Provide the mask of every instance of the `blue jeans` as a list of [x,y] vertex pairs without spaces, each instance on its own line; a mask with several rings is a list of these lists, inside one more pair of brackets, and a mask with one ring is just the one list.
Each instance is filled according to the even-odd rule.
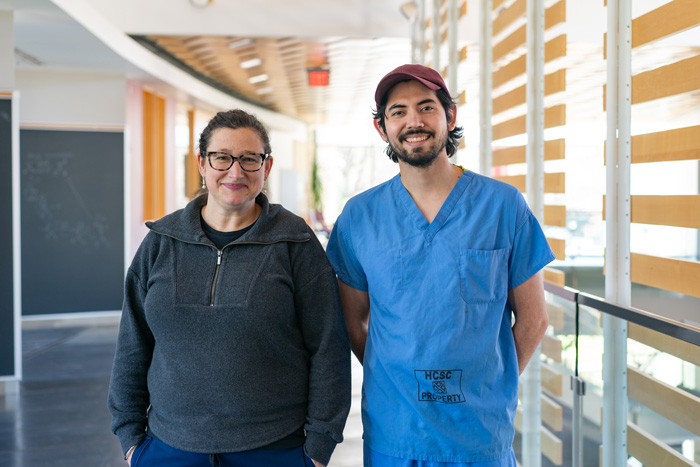
[[516,460],[513,450],[503,458],[492,461],[467,463],[427,461],[398,458],[386,455],[373,450],[364,443],[364,467],[516,467]]
[[286,449],[252,450],[233,453],[224,453],[208,454],[194,453],[177,449],[166,444],[159,440],[147,436],[145,440],[134,451],[131,458],[131,467],[258,467],[262,466],[277,467],[313,467],[313,462],[304,452],[302,447]]

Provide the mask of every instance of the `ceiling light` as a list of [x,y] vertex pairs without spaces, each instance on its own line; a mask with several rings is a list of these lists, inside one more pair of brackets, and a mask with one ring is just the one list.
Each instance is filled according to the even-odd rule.
[[258,58],[254,58],[254,59],[247,60],[240,63],[240,67],[244,69],[246,69],[256,67],[262,65],[262,59]]
[[203,8],[212,4],[213,4],[214,0],[190,0],[190,3],[194,6],[199,8]]
[[266,74],[261,74],[259,75],[253,76],[248,79],[249,83],[252,84],[263,82],[269,79],[269,76]]
[[229,43],[228,46],[229,48],[234,49],[241,48],[250,45],[254,44],[254,40],[250,38],[244,38],[242,39],[236,40]]
[[256,90],[256,93],[259,95],[268,94],[272,92],[273,92],[273,88],[268,86],[268,87],[261,88]]

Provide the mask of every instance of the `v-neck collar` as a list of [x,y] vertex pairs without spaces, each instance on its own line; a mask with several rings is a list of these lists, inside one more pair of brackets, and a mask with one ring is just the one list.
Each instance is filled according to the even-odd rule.
[[462,196],[468,185],[470,178],[468,170],[464,170],[462,174],[444,202],[437,214],[431,223],[429,223],[414,201],[410,194],[403,185],[399,174],[395,177],[394,184],[394,190],[412,222],[418,230],[422,232],[427,242],[431,242],[434,237],[446,222],[458,201]]

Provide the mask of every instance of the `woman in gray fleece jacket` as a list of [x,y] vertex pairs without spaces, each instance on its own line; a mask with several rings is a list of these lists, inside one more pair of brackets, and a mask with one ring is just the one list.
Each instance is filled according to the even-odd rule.
[[130,466],[318,466],[327,464],[335,447],[340,441],[350,405],[350,349],[335,276],[321,245],[303,220],[278,205],[270,204],[261,190],[273,164],[267,132],[259,120],[240,110],[217,113],[201,135],[198,162],[206,192],[180,210],[147,225],[150,230],[136,254],[126,276],[123,310],[109,393],[113,432],[118,436]]

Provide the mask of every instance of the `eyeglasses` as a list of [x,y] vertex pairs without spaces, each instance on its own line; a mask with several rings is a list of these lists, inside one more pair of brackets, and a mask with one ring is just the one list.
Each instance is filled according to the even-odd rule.
[[260,170],[268,154],[254,153],[246,153],[236,157],[224,152],[207,152],[206,155],[208,158],[210,166],[215,170],[222,171],[228,171],[233,165],[237,160],[242,170],[248,172],[254,172]]

